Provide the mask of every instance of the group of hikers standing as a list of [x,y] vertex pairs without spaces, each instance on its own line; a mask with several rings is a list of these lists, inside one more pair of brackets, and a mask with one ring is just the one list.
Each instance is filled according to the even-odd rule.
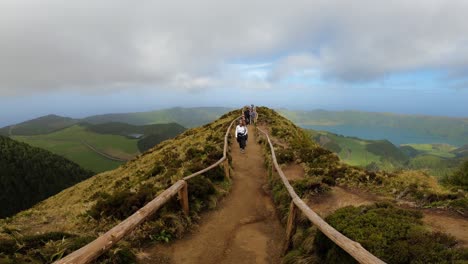
[[248,130],[247,125],[253,124],[255,125],[256,124],[257,114],[256,109],[253,104],[249,107],[244,107],[242,111],[242,115],[236,128],[235,136],[240,147],[241,153],[245,153],[245,149],[248,138]]

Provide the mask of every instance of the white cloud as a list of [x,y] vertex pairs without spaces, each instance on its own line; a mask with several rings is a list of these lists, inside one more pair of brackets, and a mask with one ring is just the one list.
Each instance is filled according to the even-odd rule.
[[[244,87],[270,88],[290,75],[320,75],[325,78],[345,82],[374,80],[387,75],[407,71],[430,69],[447,71],[452,78],[460,78],[453,73],[468,68],[468,1],[461,0],[327,1],[294,0],[290,1],[247,0],[231,1],[202,0],[198,1],[131,1],[91,0],[71,1],[49,0],[3,0],[0,4],[0,95],[28,94],[57,89],[74,89],[97,92],[104,88],[108,90],[150,85],[170,89],[178,88],[193,91],[233,85]],[[234,62],[253,65],[247,70],[231,70]]]

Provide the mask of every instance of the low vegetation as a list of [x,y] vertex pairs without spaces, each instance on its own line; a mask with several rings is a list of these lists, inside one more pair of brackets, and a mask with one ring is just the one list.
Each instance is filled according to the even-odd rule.
[[[333,185],[351,186],[394,198],[410,200],[421,206],[445,206],[450,208],[456,205],[460,211],[467,210],[466,193],[441,186],[436,179],[420,171],[397,170],[391,173],[378,170],[372,171],[342,163],[336,154],[329,150],[322,148],[311,139],[310,135],[305,132],[271,110],[266,108],[258,108],[262,123],[268,126],[269,132],[273,140],[279,163],[283,166],[293,162],[301,165],[305,171],[304,179],[295,180],[291,183],[300,197],[306,201],[328,190]],[[375,205],[374,207],[353,209],[335,217],[343,222],[336,222],[336,228],[348,235],[345,229],[340,229],[340,225],[346,224],[353,213],[359,213],[363,216],[356,216],[354,221],[348,221],[357,226],[350,228],[357,234],[350,233],[349,238],[358,240],[362,238],[368,239],[370,244],[368,248],[374,254],[393,263],[436,263],[442,259],[457,261],[467,259],[466,252],[456,250],[456,241],[452,238],[441,234],[425,232],[420,223],[420,217],[417,213],[395,208],[389,205]],[[324,239],[301,213],[297,221],[297,230],[293,238],[293,246],[283,260],[284,263],[345,263],[349,260],[349,256],[338,255],[328,242],[329,247],[319,247],[317,243],[322,243]],[[291,199],[278,176],[273,174],[269,146],[265,145],[266,166],[269,170],[269,181],[272,191],[273,199],[283,223],[286,222]],[[405,251],[401,255],[401,259],[388,258],[392,254],[403,248],[410,243],[412,252]],[[373,234],[374,223],[383,230],[390,229],[388,236],[378,233]],[[401,233],[398,226],[400,222],[408,233]],[[429,249],[433,251],[428,257],[420,255]],[[404,219],[389,218],[387,223],[386,216],[404,217]],[[406,230],[403,220],[408,220],[408,225]],[[358,232],[358,226],[363,228],[363,233]],[[265,139],[260,139],[260,143],[266,143]],[[382,151],[375,148],[375,152]],[[423,230],[418,232],[413,230]]]
[[[451,236],[441,233],[427,231],[422,224],[422,213],[405,209],[397,208],[387,203],[377,203],[371,206],[351,207],[341,208],[325,219],[331,225],[343,234],[361,245],[382,260],[388,263],[461,263],[468,260],[468,249],[461,249],[457,247],[457,241]],[[326,263],[357,263],[354,259],[330,240],[318,230],[314,243],[314,248],[320,260]],[[307,248],[307,244],[300,246],[298,250]]]
[[[65,231],[77,238],[96,237],[109,229],[152,199],[183,177],[211,165],[222,157],[225,132],[230,123],[239,113],[231,111],[214,122],[201,127],[188,130],[174,138],[165,141],[114,170],[102,173],[73,186],[33,207],[14,216],[0,221],[0,240],[11,241],[16,237]],[[190,216],[185,216],[177,199],[172,200],[164,206],[152,217],[138,228],[115,248],[101,258],[98,262],[109,263],[133,263],[135,249],[147,243],[165,243],[178,238],[198,220],[201,211],[215,207],[219,198],[228,192],[231,183],[224,176],[224,169],[217,168],[188,181],[190,208]],[[41,259],[32,251],[3,255],[4,259],[27,258],[40,263]],[[55,252],[64,252],[60,257],[71,251],[66,238],[63,242],[48,242]],[[48,252],[49,248],[39,246],[35,252]]]
[[15,141],[6,137],[0,136],[0,218],[6,217],[28,208],[52,195],[56,194],[64,189],[92,176],[92,172],[84,169],[73,162],[45,150],[27,145],[27,144]]

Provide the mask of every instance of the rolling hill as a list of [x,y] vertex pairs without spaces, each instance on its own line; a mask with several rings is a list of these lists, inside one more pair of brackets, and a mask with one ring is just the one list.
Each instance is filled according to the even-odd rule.
[[59,192],[66,188],[90,177],[94,174],[91,171],[85,170],[75,163],[68,160],[51,152],[22,143],[0,135],[0,218],[6,217],[30,207],[46,198]]
[[[234,111],[213,122],[202,127],[191,129],[172,139],[166,140],[143,154],[112,171],[107,171],[96,175],[71,187],[31,208],[16,215],[7,221],[0,221],[0,249],[5,249],[5,253],[10,260],[16,261],[47,262],[59,256],[54,254],[59,251],[68,253],[93,239],[100,233],[134,212],[153,197],[183,177],[212,164],[223,156],[224,134],[231,121],[238,116],[238,112]],[[223,169],[218,168],[192,180],[189,189],[191,214],[190,218],[173,212],[171,203],[161,212],[164,216],[162,221],[151,221],[142,229],[134,233],[134,239],[144,240],[151,236],[156,240],[163,230],[171,236],[175,236],[190,227],[190,223],[199,217],[197,213],[217,203],[215,197],[223,195],[230,184],[225,181]],[[12,230],[16,230],[12,233],[18,241],[24,242],[25,247],[20,248],[16,247],[16,241],[11,244]],[[30,247],[28,242],[34,239],[40,241]],[[41,242],[50,240],[52,244],[45,245]],[[83,127],[76,126],[72,129],[84,130]],[[0,254],[0,263],[4,256]]]
[[294,111],[283,109],[279,109],[280,113],[291,120],[298,125],[304,128],[329,131],[338,134],[376,140],[386,139],[396,145],[404,144],[439,143],[444,143],[453,145],[458,147],[463,145],[468,144],[468,118],[458,118],[431,116],[409,115],[403,115],[387,113],[378,113],[354,111],[327,111],[323,110],[305,111]]
[[466,147],[457,148],[447,144],[404,144],[399,147],[386,140],[368,140],[355,137],[349,137],[335,134],[330,132],[324,131],[307,130],[310,136],[323,147],[338,154],[341,160],[351,165],[365,167],[369,169],[381,169],[389,171],[393,171],[399,169],[408,169],[421,170],[425,171],[429,174],[440,178],[445,176],[454,172],[461,163],[467,156],[465,151]]
[[94,125],[84,123],[80,123],[72,126],[49,134],[28,136],[11,136],[16,140],[24,142],[37,147],[40,147],[67,158],[87,169],[98,172],[114,169],[120,165],[125,161],[133,158],[137,155],[144,152],[150,148],[164,140],[171,138],[185,131],[185,128],[175,123],[167,124],[158,124],[142,126],[137,126],[120,123],[107,123]]
[[48,115],[34,119],[14,125],[4,127],[0,129],[0,135],[8,136],[13,135],[33,135],[46,134],[68,127],[73,125],[79,122],[79,120],[71,118],[54,115]]
[[186,108],[176,107],[167,109],[145,112],[130,113],[114,114],[110,114],[91,116],[83,119],[84,122],[95,124],[114,122],[118,122],[136,125],[142,125],[162,123],[177,123],[189,128],[199,126],[211,122],[232,109],[223,107],[206,107]]

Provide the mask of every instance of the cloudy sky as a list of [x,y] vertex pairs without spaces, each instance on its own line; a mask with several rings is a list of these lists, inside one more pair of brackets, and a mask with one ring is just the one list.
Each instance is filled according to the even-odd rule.
[[468,0],[321,1],[307,0],[302,1],[240,0],[233,1],[213,0],[181,1],[55,0],[1,0],[0,5],[0,126],[51,113],[79,117],[98,113],[140,111],[176,106],[238,106],[251,103],[262,105],[300,109],[356,110],[468,117]]

